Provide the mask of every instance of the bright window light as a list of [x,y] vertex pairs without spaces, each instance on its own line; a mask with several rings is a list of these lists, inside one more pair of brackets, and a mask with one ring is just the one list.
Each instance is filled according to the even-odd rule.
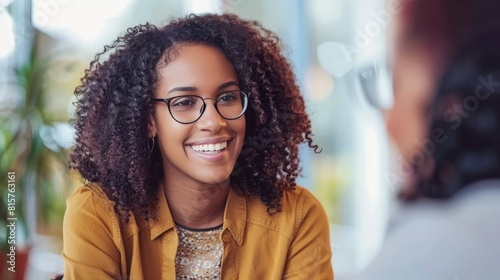
[[14,49],[15,42],[15,38],[13,30],[13,21],[11,16],[6,10],[2,9],[0,11],[0,39],[1,37],[0,44],[0,58],[6,57],[11,54]]
[[0,9],[2,9],[9,6],[13,1],[14,0],[0,0]]
[[184,0],[183,3],[185,12],[188,13],[194,13],[198,14],[207,13],[222,13],[223,1],[224,0]]
[[32,0],[33,5],[32,14],[32,20],[35,28],[56,38],[65,37],[74,37],[86,41],[91,41],[97,38],[109,19],[120,15],[131,2],[136,0],[108,0],[104,1],[96,0]]

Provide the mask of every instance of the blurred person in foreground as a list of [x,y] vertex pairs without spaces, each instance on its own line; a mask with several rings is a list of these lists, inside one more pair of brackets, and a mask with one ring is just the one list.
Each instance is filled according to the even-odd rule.
[[78,98],[75,124],[77,137],[69,165],[83,176],[85,184],[68,197],[63,236],[64,279],[333,279],[328,221],[324,209],[316,198],[306,189],[296,185],[295,179],[299,174],[298,147],[302,142],[317,151],[318,147],[312,141],[311,126],[300,91],[290,65],[282,53],[281,44],[277,36],[254,21],[246,21],[234,15],[208,15],[189,15],[159,27],[148,24],[130,28],[92,62],[75,94]]
[[388,112],[388,128],[401,153],[403,161],[394,178],[400,178],[403,186],[399,194],[402,204],[392,221],[386,241],[377,257],[357,279],[403,280],[489,280],[500,279],[500,221],[500,84],[500,23],[495,14],[500,6],[493,1],[423,1],[406,2],[396,39],[396,53],[393,64],[395,100],[394,108]]

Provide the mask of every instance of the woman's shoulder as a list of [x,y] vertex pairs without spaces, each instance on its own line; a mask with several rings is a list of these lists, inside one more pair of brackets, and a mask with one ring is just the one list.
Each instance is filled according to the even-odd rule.
[[282,212],[289,213],[293,215],[299,223],[307,214],[313,215],[321,214],[325,211],[321,203],[310,190],[304,187],[300,186],[296,186],[295,190],[285,191],[282,198]]
[[77,220],[80,222],[87,222],[98,219],[98,220],[105,221],[115,227],[118,222],[114,209],[114,202],[108,199],[100,186],[96,184],[89,184],[87,185],[82,185],[76,188],[66,201],[67,206],[65,216],[65,220]]
[[326,214],[324,209],[321,203],[312,192],[308,189],[301,186],[296,186],[295,190],[289,191],[284,193],[282,201],[282,208],[288,211],[295,211],[296,220],[300,223],[308,216],[309,219],[321,219],[326,218]]
[[108,199],[101,187],[97,184],[85,184],[87,185],[82,185],[76,188],[71,195],[67,198],[67,202],[68,206],[72,205],[76,205],[81,207],[87,205],[89,206],[97,204],[105,208],[113,208],[114,202]]
[[326,221],[326,214],[323,207],[317,198],[307,189],[301,186],[296,186],[295,190],[285,191],[283,194],[281,206],[281,211],[273,215],[269,214],[265,205],[257,198],[250,199],[248,206],[248,214],[247,221],[251,223],[258,223],[268,225],[275,228],[281,228],[285,227],[293,232],[303,223],[305,219],[309,220]]
[[[313,194],[310,190],[301,186],[297,185],[294,190],[284,191],[281,200],[281,206],[282,210],[281,212],[285,211],[295,210],[299,209],[315,207],[322,207],[319,201]],[[263,203],[256,197],[252,197],[249,203],[249,207],[258,209],[260,208],[267,209]]]
[[294,190],[286,191],[284,192],[282,202],[285,203],[292,204],[290,205],[297,204],[307,204],[308,206],[321,205],[320,203],[311,191],[304,187],[297,185]]

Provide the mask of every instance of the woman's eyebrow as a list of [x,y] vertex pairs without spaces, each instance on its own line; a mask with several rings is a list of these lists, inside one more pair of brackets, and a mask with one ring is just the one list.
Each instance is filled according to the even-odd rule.
[[167,92],[167,94],[169,94],[175,91],[186,91],[190,92],[195,91],[198,89],[195,87],[176,87],[172,89]]
[[221,90],[231,86],[239,86],[239,84],[235,81],[231,81],[224,83],[220,85],[217,89],[217,90]]
[[[167,94],[169,94],[175,91],[191,92],[199,90],[195,87],[191,87],[187,86],[185,87],[176,87],[168,91]],[[231,86],[239,86],[239,84],[235,81],[231,81],[224,83],[219,86],[218,86],[217,90],[221,90]]]

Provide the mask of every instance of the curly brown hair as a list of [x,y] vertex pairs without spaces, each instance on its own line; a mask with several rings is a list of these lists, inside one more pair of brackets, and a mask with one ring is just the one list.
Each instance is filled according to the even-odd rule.
[[131,28],[95,57],[82,79],[82,85],[76,88],[75,93],[78,99],[74,124],[76,128],[76,144],[70,158],[70,167],[79,171],[86,184],[97,183],[115,204],[115,209],[123,223],[128,222],[130,210],[139,210],[145,219],[155,216],[155,207],[157,203],[158,182],[164,177],[161,157],[157,144],[150,155],[148,147],[148,121],[154,110],[152,99],[158,82],[158,69],[170,60],[173,47],[185,44],[201,44],[214,47],[222,51],[234,67],[241,89],[249,95],[249,106],[245,114],[246,122],[246,135],[242,150],[231,176],[231,185],[248,195],[257,195],[266,206],[269,214],[281,211],[281,199],[284,191],[293,190],[300,171],[298,153],[299,144],[304,142],[319,153],[318,145],[313,144],[311,126],[300,91],[290,64],[281,52],[283,48],[278,37],[255,21],[244,20],[235,15],[208,15],[192,15],[172,21],[166,26],[158,28],[150,24],[141,25]]

